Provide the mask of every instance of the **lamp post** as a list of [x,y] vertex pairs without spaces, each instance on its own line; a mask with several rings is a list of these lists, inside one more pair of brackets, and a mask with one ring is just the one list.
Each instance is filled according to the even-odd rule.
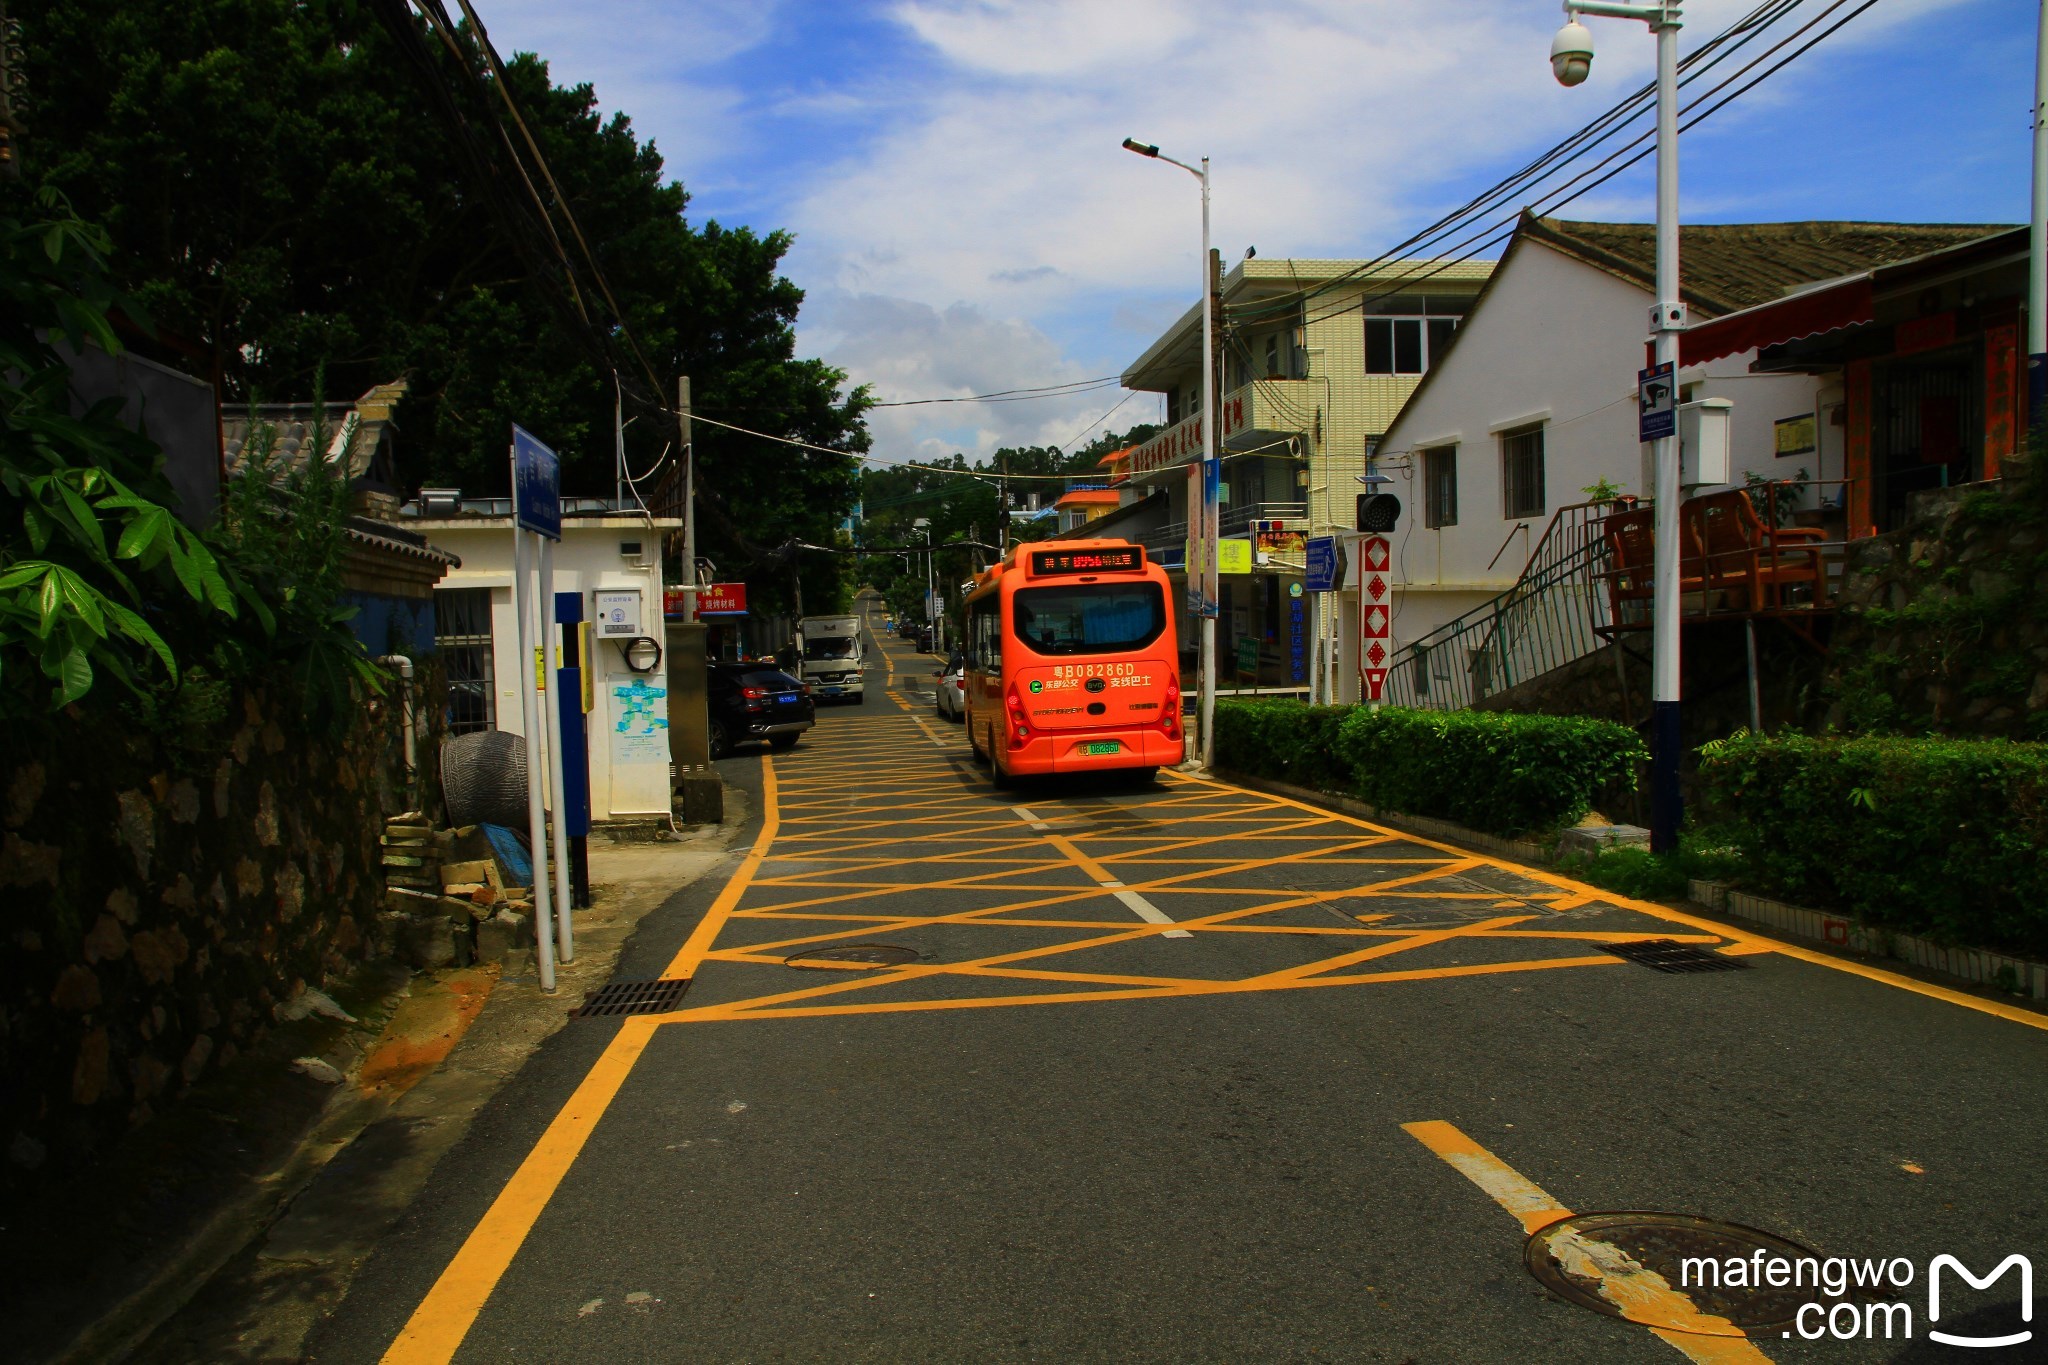
[[1198,168],[1162,154],[1157,146],[1126,138],[1120,145],[1136,154],[1175,165],[1195,176],[1201,184],[1202,243],[1200,260],[1203,336],[1201,425],[1203,462],[1199,516],[1195,507],[1189,507],[1190,557],[1187,572],[1190,605],[1200,617],[1199,703],[1200,761],[1204,769],[1213,765],[1214,704],[1216,685],[1216,541],[1220,463],[1216,451],[1214,372],[1214,308],[1210,234],[1210,161],[1204,156]]
[[2043,0],[2037,22],[2037,58],[2033,137],[2032,195],[2029,256],[2027,390],[2029,427],[2037,431],[2048,423],[2048,0]]
[[933,651],[938,652],[940,644],[940,628],[935,593],[932,557],[933,541],[929,518],[917,518],[913,523],[913,529],[921,530],[927,543],[927,590],[925,605],[928,626],[932,633]]
[[[1578,22],[1580,15],[1633,19],[1646,23],[1657,38],[1655,300],[1651,316],[1655,365],[1670,365],[1675,384],[1680,334],[1688,322],[1680,288],[1677,134],[1677,42],[1682,13],[1677,0],[1625,3],[1612,0],[1565,0],[1566,23],[1553,39],[1551,61],[1557,81],[1568,87],[1581,84],[1589,74],[1593,53],[1591,32]],[[1652,849],[1661,852],[1676,849],[1683,810],[1679,782],[1680,736],[1679,441],[1675,433],[1654,439],[1654,547],[1652,613]]]

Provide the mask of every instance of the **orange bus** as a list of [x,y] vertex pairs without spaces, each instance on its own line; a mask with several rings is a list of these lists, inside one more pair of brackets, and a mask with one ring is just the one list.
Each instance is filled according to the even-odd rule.
[[966,726],[977,761],[989,763],[998,786],[1015,776],[1123,769],[1149,773],[1181,762],[1185,755],[1176,636],[1167,576],[1136,544],[1106,539],[1027,544],[984,572],[966,602]]

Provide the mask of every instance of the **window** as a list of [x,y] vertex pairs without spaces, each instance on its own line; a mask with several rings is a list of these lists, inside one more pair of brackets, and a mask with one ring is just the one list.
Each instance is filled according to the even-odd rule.
[[1470,304],[1469,298],[1409,295],[1369,302],[1366,306],[1366,373],[1377,375],[1418,375],[1425,373],[1447,347]]
[[1013,626],[1019,641],[1038,653],[1060,655],[1127,652],[1153,643],[1165,628],[1165,605],[1162,591],[1156,583],[1128,583],[1018,589],[1013,598]]
[[1423,450],[1422,455],[1425,506],[1424,511],[1424,525],[1432,529],[1457,525],[1458,519],[1457,447],[1453,445]]
[[1546,510],[1544,446],[1544,428],[1541,424],[1502,433],[1500,438],[1502,462],[1503,516],[1508,519],[1540,517]]
[[970,606],[967,660],[970,669],[996,675],[1001,673],[1001,634],[998,596],[992,594]]
[[434,591],[436,647],[445,669],[447,682],[448,728],[450,735],[495,729],[495,699],[491,613],[491,590],[487,589],[443,589]]

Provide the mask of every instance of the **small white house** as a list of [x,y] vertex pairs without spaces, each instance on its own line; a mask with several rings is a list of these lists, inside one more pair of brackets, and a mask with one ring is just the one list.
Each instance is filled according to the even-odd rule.
[[[1646,359],[1654,269],[1654,230],[1651,225],[1566,222],[1524,214],[1511,244],[1447,347],[1391,422],[1377,450],[1376,467],[1404,503],[1393,544],[1394,644],[1409,643],[1510,589],[1559,508],[1590,501],[1586,490],[1602,484],[1645,499],[1653,493],[1644,448],[1637,439],[1637,375]],[[1879,263],[1913,257],[1948,241],[1955,229],[1931,225],[1793,223],[1685,226],[1681,242],[1682,288],[1695,324]],[[1840,503],[1845,434],[1840,383],[1803,374],[1752,374],[1752,350],[1679,371],[1680,399],[1723,399],[1732,405],[1728,485],[1741,486],[1746,476],[1806,483],[1796,505],[1811,512]],[[1355,629],[1341,675],[1357,688]],[[1345,618],[1356,621],[1355,578]]]
[[[580,595],[585,621],[597,622],[601,603],[616,619],[590,631],[592,662],[587,720],[591,818],[599,821],[668,814],[671,808],[665,666],[648,667],[651,655],[644,645],[628,659],[633,640],[664,640],[661,541],[682,522],[641,513],[623,514],[590,500],[564,499],[561,539],[553,551],[556,592]],[[426,536],[431,544],[461,556],[462,567],[449,573],[435,591],[436,646],[448,676],[451,733],[493,728],[523,734],[516,623],[512,591],[514,546],[509,500],[448,498],[439,505],[430,491],[422,502],[406,504],[399,523]]]

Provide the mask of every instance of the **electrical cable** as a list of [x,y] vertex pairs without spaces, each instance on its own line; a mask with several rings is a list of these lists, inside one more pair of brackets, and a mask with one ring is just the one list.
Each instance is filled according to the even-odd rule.
[[1084,392],[1120,382],[1120,376],[1112,375],[1088,380],[1035,388],[1022,388],[972,396],[881,401],[872,402],[870,406],[876,408],[978,402],[1028,401],[1044,397],[1057,397]]

